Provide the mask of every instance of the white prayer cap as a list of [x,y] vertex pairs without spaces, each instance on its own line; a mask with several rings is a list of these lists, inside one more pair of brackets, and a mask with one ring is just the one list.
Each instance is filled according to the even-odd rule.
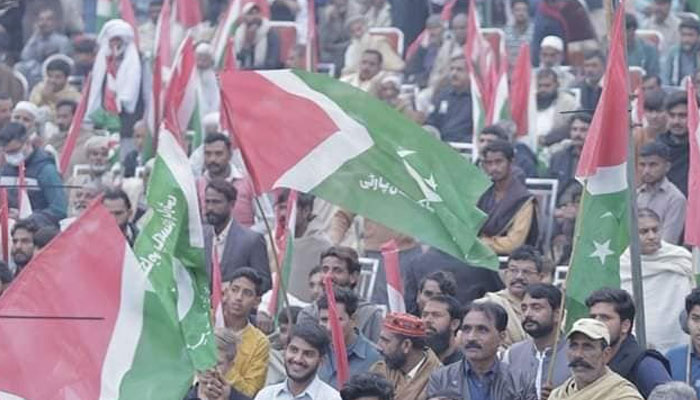
[[546,36],[541,42],[540,47],[550,47],[555,49],[558,51],[562,52],[564,49],[564,44],[563,40],[559,37],[550,35],[551,36]]
[[84,145],[85,152],[90,150],[88,149],[95,148],[109,148],[109,141],[110,141],[109,137],[105,136],[94,135],[87,140]]
[[134,38],[134,31],[132,27],[125,21],[121,19],[114,19],[107,22],[103,27],[98,37],[98,42],[101,44],[109,42],[109,40],[113,38],[118,37],[127,42],[133,42]]
[[28,101],[19,101],[15,106],[13,110],[13,115],[15,111],[22,111],[26,112],[30,114],[36,119],[39,115],[39,111],[38,107],[34,104]]
[[208,55],[213,57],[214,53],[212,45],[207,42],[200,42],[196,45],[195,50],[196,54]]
[[381,80],[382,85],[383,84],[387,83],[391,83],[395,85],[397,89],[401,87],[401,77],[395,74],[389,74]]
[[204,127],[217,125],[216,126],[218,127],[220,122],[220,113],[218,112],[210,112],[204,116],[202,120],[202,124]]

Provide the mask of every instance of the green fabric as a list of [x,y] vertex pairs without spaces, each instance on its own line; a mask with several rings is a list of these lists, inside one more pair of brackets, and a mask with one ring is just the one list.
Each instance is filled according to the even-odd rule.
[[108,131],[112,133],[116,133],[120,132],[121,126],[121,122],[119,116],[107,112],[101,107],[96,109],[93,113],[89,115],[89,119],[93,122],[95,129],[103,129]]

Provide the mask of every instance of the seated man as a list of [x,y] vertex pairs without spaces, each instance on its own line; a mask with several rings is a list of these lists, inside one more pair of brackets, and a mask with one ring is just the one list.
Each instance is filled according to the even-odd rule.
[[693,77],[697,69],[700,56],[700,22],[692,19],[688,19],[681,22],[679,26],[680,37],[680,41],[673,44],[673,46],[665,56],[665,63],[662,74],[662,79],[665,84],[673,86],[680,86],[686,77]]
[[[280,383],[285,380],[284,357],[284,351],[289,341],[289,334],[292,328],[296,325],[298,315],[301,310],[301,307],[291,306],[289,309],[285,308],[278,313],[277,320],[278,330],[267,337],[270,343],[269,360],[268,369],[265,384],[267,386]],[[260,317],[260,311],[258,311],[257,319],[256,323],[259,323]]]
[[240,68],[245,69],[271,69],[280,68],[282,64],[280,53],[280,39],[276,32],[269,25],[269,20],[262,15],[260,8],[255,2],[245,3],[241,10],[242,22],[236,29],[234,34],[235,48],[237,52],[236,57]]
[[572,186],[579,184],[575,179],[575,173],[592,118],[590,114],[586,113],[577,113],[570,117],[569,122],[569,140],[562,141],[561,149],[552,154],[549,165],[549,176],[557,179],[559,183],[557,196],[560,196]]
[[379,361],[371,368],[371,372],[375,372],[383,376],[393,385],[397,399],[408,400],[426,400],[427,396],[426,391],[431,374],[442,366],[438,358],[426,345],[427,335],[425,325],[422,321],[413,315],[401,313],[391,313],[386,316],[378,345],[383,359]]
[[53,56],[53,59],[46,65],[44,80],[33,87],[29,100],[39,107],[46,107],[49,111],[51,115],[55,115],[57,103],[61,100],[69,100],[78,101],[81,94],[68,84],[68,78],[71,74],[71,65],[64,59],[68,56]]
[[422,312],[421,317],[426,326],[427,335],[427,344],[438,357],[443,365],[449,365],[462,360],[464,356],[459,347],[456,336],[461,325],[462,318],[461,305],[457,299],[449,295],[435,295],[428,300]]
[[256,271],[246,266],[235,271],[231,277],[229,284],[224,287],[222,298],[222,307],[225,326],[235,332],[240,338],[240,344],[235,358],[231,367],[225,372],[224,377],[227,383],[242,394],[252,398],[263,388],[267,373],[269,354],[269,342],[266,336],[250,323],[250,315],[260,302],[263,291],[264,278]]
[[565,128],[569,124],[568,115],[562,112],[568,112],[579,109],[579,105],[574,96],[565,91],[561,90],[558,76],[554,70],[547,68],[543,68],[538,70],[536,77],[537,81],[536,104],[537,108],[536,117],[536,130],[535,135],[537,139],[537,143],[540,144],[540,138],[545,136],[555,129]]
[[382,80],[385,75],[382,70],[383,64],[383,56],[379,51],[372,49],[367,49],[362,54],[359,66],[359,71],[344,75],[340,80],[369,93],[376,95],[379,91],[379,86]]
[[[54,133],[47,138],[45,147],[46,151],[56,155],[57,165],[64,150],[74,114],[75,114],[78,104],[73,100],[66,99],[58,101],[56,105]],[[87,159],[86,154],[82,151],[87,141],[93,133],[83,125],[80,132],[66,169],[63,173],[63,177],[67,179],[72,176],[73,168],[76,164],[87,164]],[[49,123],[44,126],[48,127]]]
[[689,139],[689,133],[687,121],[688,115],[688,109],[687,96],[684,91],[679,91],[668,95],[665,100],[665,107],[667,118],[667,126],[665,132],[657,136],[656,141],[663,143],[669,148],[671,165],[669,170],[666,175],[669,180],[687,197],[688,191],[688,181],[690,152]]
[[[356,251],[352,248],[339,246],[335,246],[328,249],[322,253],[320,258],[321,268],[321,273],[324,275],[330,274],[335,287],[342,287],[354,290],[359,280],[361,266],[359,262],[359,258]],[[355,319],[356,326],[362,334],[372,342],[376,343],[379,338],[381,327],[383,310],[375,304],[364,301],[358,301],[357,309]],[[299,316],[299,323],[318,322],[320,314],[319,310],[318,299],[315,302],[302,310]],[[323,289],[321,286],[321,294]]]
[[557,79],[561,88],[568,88],[575,82],[575,76],[563,67],[564,60],[565,56],[564,51],[564,42],[560,37],[551,35],[543,38],[540,44],[539,61],[539,69],[552,69],[557,75]]
[[110,153],[110,137],[94,135],[85,142],[84,150],[89,168],[88,173],[91,181],[106,186],[111,186],[115,184],[120,177],[116,173],[111,170]]
[[665,132],[667,123],[664,105],[666,94],[662,89],[659,89],[644,93],[643,106],[645,126],[641,126],[634,129],[635,159],[638,160],[641,148],[648,143],[655,141],[657,136]]
[[656,47],[640,38],[636,34],[639,24],[635,15],[628,13],[625,16],[625,21],[627,44],[627,57],[629,66],[637,66],[643,68],[647,74],[656,75],[660,74],[660,58]]
[[435,128],[440,132],[440,140],[447,142],[457,142],[468,143],[472,141],[473,132],[471,87],[470,78],[466,68],[465,58],[461,51],[457,51],[450,61],[449,74],[449,84],[435,94],[426,124]]
[[482,167],[491,178],[493,185],[482,195],[477,204],[480,209],[489,215],[479,234],[480,239],[495,252],[500,255],[508,255],[524,244],[535,244],[538,234],[535,209],[536,205],[534,196],[529,192],[522,181],[514,177],[512,166],[514,155],[513,147],[509,142],[498,141],[488,145],[481,149]]
[[[538,177],[537,165],[538,161],[536,156],[528,145],[518,140],[512,142],[505,128],[499,125],[491,125],[483,128],[478,137],[478,149],[484,148],[489,144],[499,140],[509,142],[513,145],[514,153],[514,166],[520,169],[526,177]],[[481,160],[477,160],[477,164],[481,164]]]
[[425,28],[428,33],[423,39],[415,53],[408,59],[405,72],[408,82],[416,84],[419,88],[423,89],[427,87],[436,59],[444,41],[444,28],[439,15],[433,14],[427,18]]
[[[669,350],[666,355],[670,363],[672,380],[684,382],[689,380],[696,392],[697,398],[700,398],[700,288],[696,288],[684,298],[684,309],[687,314],[687,326],[690,337],[690,343],[691,349],[689,349],[689,344],[683,344]],[[690,350],[690,371],[688,371],[688,354]],[[669,318],[672,315],[668,314]]]
[[609,369],[606,365],[606,361],[610,356],[612,352],[610,343],[611,339],[605,324],[592,319],[585,318],[576,321],[567,336],[567,359],[569,360],[572,376],[550,394],[549,400],[606,400],[610,399],[623,400],[642,400],[643,398],[631,383]]
[[641,148],[638,163],[638,176],[640,176],[641,183],[637,189],[637,208],[649,208],[658,216],[661,222],[661,239],[671,244],[680,244],[685,223],[686,207],[686,199],[680,190],[665,177],[671,167],[670,152],[667,146],[660,142],[650,142]]
[[576,86],[580,91],[580,101],[582,109],[592,113],[596,108],[599,99],[602,92],[602,79],[604,74],[606,62],[605,55],[599,50],[592,50],[584,53],[584,63],[583,67],[584,75],[584,80],[580,84]]
[[[658,323],[666,320],[671,316],[680,315],[683,309],[683,298],[691,291],[695,284],[691,253],[683,247],[670,244],[662,240],[662,226],[660,218],[653,210],[646,208],[640,208],[637,212],[639,236],[639,241],[641,249],[641,265],[645,310],[645,320],[650,322],[645,325],[647,342],[656,349],[663,352],[674,346],[685,343],[687,339],[679,324],[672,321],[665,323]],[[620,258],[620,268],[621,288],[632,294],[632,279],[630,251],[629,247]]]
[[[347,357],[350,376],[368,371],[371,366],[380,359],[380,354],[372,343],[356,328],[355,319],[358,303],[358,296],[350,289],[337,286],[334,290],[334,294],[338,316],[338,321],[341,327],[347,352]],[[338,362],[333,351],[328,351],[318,372],[319,379],[334,387],[338,388]],[[331,336],[331,323],[328,307],[328,299],[324,294],[317,302],[319,310],[319,322]]]
[[342,71],[343,76],[350,74],[359,70],[361,59],[366,50],[371,49],[378,51],[382,55],[383,63],[383,69],[387,71],[398,72],[404,69],[405,64],[401,57],[392,49],[390,45],[384,37],[371,35],[368,28],[366,20],[364,16],[356,16],[350,18],[347,22],[347,28],[350,32],[351,36],[350,44],[345,51],[344,62],[344,67]]

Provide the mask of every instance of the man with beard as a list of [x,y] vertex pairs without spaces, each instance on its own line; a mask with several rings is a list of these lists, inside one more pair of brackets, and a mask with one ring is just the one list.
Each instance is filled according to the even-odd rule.
[[458,345],[456,339],[456,335],[460,327],[462,317],[460,303],[454,297],[447,295],[437,295],[430,298],[425,305],[422,312],[421,318],[425,323],[428,336],[427,341],[428,345],[438,357],[443,365],[449,365],[462,360],[464,357],[463,353],[458,349]]
[[672,47],[666,57],[666,61],[664,70],[662,74],[662,78],[665,84],[675,86],[680,86],[683,80],[689,76],[692,78],[700,64],[700,22],[690,19],[682,21],[679,27],[680,37],[680,43]]
[[570,117],[569,121],[569,141],[564,142],[565,147],[553,154],[550,160],[548,175],[549,177],[556,178],[559,182],[557,196],[560,196],[568,190],[570,186],[576,185],[575,174],[577,166],[592,119],[591,115],[587,113],[577,113]]
[[88,139],[84,145],[87,161],[89,168],[88,173],[90,177],[90,181],[101,184],[105,186],[112,186],[117,177],[110,169],[110,138],[106,136],[99,136],[95,135]]
[[543,277],[542,268],[542,260],[538,250],[531,246],[522,246],[514,251],[510,256],[505,270],[504,277],[506,288],[500,291],[487,293],[479,302],[493,302],[501,306],[508,313],[508,321],[503,344],[507,347],[526,338],[525,332],[522,325],[523,319],[523,312],[522,303],[528,285],[541,282]]
[[266,387],[257,394],[254,400],[284,400],[293,399],[320,400],[341,400],[340,394],[336,390],[322,381],[316,374],[331,343],[325,329],[314,323],[309,324],[298,324],[293,327],[289,336],[289,342],[284,352],[286,378],[284,382]]
[[[77,108],[77,103],[73,100],[67,99],[59,100],[56,106],[55,125],[57,132],[50,136],[46,140],[46,150],[55,153],[58,160],[63,152],[72,120]],[[73,166],[77,164],[87,164],[87,158],[84,152],[80,151],[74,151],[67,168],[63,175],[66,178],[72,175]],[[82,128],[75,144],[75,148],[82,149],[87,141],[91,136],[92,132]]]
[[584,80],[577,87],[580,91],[580,100],[582,109],[592,113],[595,110],[602,91],[601,81],[605,70],[605,56],[600,50],[593,50],[584,53],[584,62],[583,66],[584,76]]
[[386,317],[382,328],[378,345],[383,359],[379,361],[371,368],[371,372],[375,372],[383,376],[393,385],[397,399],[408,400],[426,400],[426,390],[431,373],[442,366],[439,359],[426,345],[427,334],[424,322],[413,315],[402,313],[390,313]]
[[234,35],[234,47],[237,51],[236,58],[241,69],[273,69],[278,68],[282,65],[282,61],[280,57],[280,39],[277,33],[270,27],[268,18],[264,18],[258,5],[253,2],[247,3],[242,7],[241,14],[242,23],[236,28]]
[[554,70],[547,68],[537,70],[537,85],[536,100],[537,104],[536,121],[536,135],[539,143],[539,138],[548,134],[551,130],[564,128],[568,123],[568,116],[561,112],[566,112],[578,109],[579,105],[575,98],[567,92],[559,90],[560,86],[557,74]]
[[379,51],[372,49],[367,49],[362,54],[359,64],[359,71],[345,75],[340,80],[371,94],[378,94],[379,90],[379,86],[382,80],[385,75],[382,70],[383,66],[383,56]]
[[458,50],[453,56],[449,65],[449,84],[436,93],[433,99],[426,125],[432,126],[440,132],[440,139],[446,142],[471,142],[473,133],[472,108],[470,78],[466,68],[465,56]]
[[103,193],[102,200],[102,205],[114,216],[115,220],[130,246],[133,246],[138,235],[139,231],[135,224],[131,220],[133,214],[133,210],[128,196],[122,189],[116,188],[110,188]]
[[633,323],[635,314],[635,306],[631,297],[626,291],[619,289],[603,288],[590,294],[584,303],[589,309],[589,317],[604,323],[609,331],[610,357],[606,357],[610,369],[634,384],[645,399],[656,386],[671,381],[669,364],[667,359],[657,351],[641,348],[632,334]]
[[[355,315],[358,305],[358,297],[351,289],[336,286],[333,290],[336,303],[338,321],[341,327],[346,349],[350,376],[368,371],[371,366],[380,359],[380,355],[375,347],[357,328],[355,322]],[[338,362],[333,351],[327,353],[318,372],[320,379],[332,386],[340,389],[338,382]],[[329,314],[329,303],[325,293],[317,302],[319,310],[319,322],[331,335],[331,320]]]
[[12,244],[12,260],[15,265],[15,275],[16,277],[30,261],[34,255],[35,249],[33,237],[38,229],[37,225],[30,220],[19,220],[14,225],[11,232]]
[[503,357],[503,361],[509,364],[516,371],[533,376],[538,397],[546,400],[553,387],[546,384],[551,363],[554,362],[552,380],[551,384],[556,387],[562,384],[570,375],[565,349],[565,341],[559,341],[555,350],[554,347],[557,332],[555,328],[561,326],[559,317],[562,297],[561,292],[554,285],[540,283],[527,286],[526,293],[521,305],[523,314],[522,327],[531,338],[517,343],[510,347]]
[[460,331],[462,350],[464,354],[464,360],[438,369],[430,378],[427,391],[428,398],[433,398],[447,392],[459,394],[453,398],[476,400],[537,400],[533,379],[528,375],[518,374],[507,364],[500,361],[498,357],[498,350],[505,336],[508,316],[503,308],[496,303],[486,302],[484,303],[472,303],[466,307]]
[[567,357],[572,376],[561,385],[555,389],[549,397],[549,400],[641,400],[642,398],[634,386],[606,366],[606,361],[611,355],[610,335],[604,323],[592,319],[584,318],[576,321],[567,336]]
[[271,286],[269,262],[264,237],[260,234],[252,231],[242,226],[232,218],[232,209],[236,201],[237,191],[229,182],[221,179],[214,179],[208,183],[205,192],[205,205],[204,212],[208,225],[204,225],[204,234],[205,254],[207,269],[210,273],[216,257],[220,266],[222,281],[229,282],[237,269],[244,267],[250,267],[256,270],[264,279],[263,292],[267,291]]
[[667,131],[659,135],[656,140],[665,144],[669,148],[670,152],[671,167],[667,173],[667,178],[687,197],[688,191],[689,149],[689,141],[687,120],[688,116],[688,109],[687,96],[684,90],[671,94],[666,98],[665,107],[667,118]]
[[540,44],[539,59],[539,69],[552,69],[556,74],[561,88],[562,87],[567,88],[574,84],[575,77],[568,68],[563,66],[565,55],[564,50],[565,48],[563,39],[557,36],[551,35],[543,38]]
[[643,126],[635,128],[633,131],[635,148],[635,160],[639,160],[639,154],[642,147],[648,143],[656,141],[657,136],[665,132],[667,128],[666,112],[664,106],[666,94],[661,88],[656,90],[644,91],[643,97],[644,121]]

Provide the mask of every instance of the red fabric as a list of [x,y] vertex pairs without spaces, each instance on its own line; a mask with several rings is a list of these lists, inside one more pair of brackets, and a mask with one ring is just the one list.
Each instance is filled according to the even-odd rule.
[[381,251],[384,262],[387,284],[391,286],[403,296],[404,293],[399,265],[399,250],[395,240],[393,239],[382,245]]
[[138,25],[136,20],[134,11],[130,0],[120,0],[119,6],[121,14],[122,19],[129,24],[132,28],[134,32],[134,39],[137,46],[139,46]]
[[199,2],[195,0],[176,0],[176,20],[186,28],[190,28],[195,26],[199,24],[202,20],[202,14],[200,9]]
[[65,174],[70,163],[70,161],[80,134],[87,107],[87,101],[89,97],[91,82],[89,74],[85,81],[80,100],[75,112],[67,135],[66,142],[59,159],[59,172]]
[[234,42],[233,37],[228,37],[226,47],[224,51],[224,58],[223,71],[236,71],[236,59],[235,46]]
[[692,80],[689,80],[687,92],[688,100],[688,121],[690,154],[688,186],[687,213],[685,223],[685,243],[694,246],[700,246],[700,140],[698,140],[698,132],[700,128],[700,117],[698,109],[697,97],[697,93]]
[[331,327],[332,347],[336,361],[337,379],[337,387],[343,387],[349,377],[349,365],[347,355],[347,351],[342,329],[340,325],[335,297],[334,296],[332,279],[330,273],[324,277],[324,284],[325,292],[328,302],[328,315]]
[[192,36],[188,35],[181,47],[181,53],[177,54],[175,58],[175,65],[172,66],[172,73],[168,84],[165,90],[164,99],[167,99],[164,105],[163,119],[165,120],[179,142],[184,145],[184,134],[188,126],[181,126],[178,113],[184,101],[188,83],[196,66],[196,58],[194,46],[194,41]]
[[526,136],[529,131],[529,105],[532,74],[532,70],[529,43],[524,43],[521,47],[513,70],[511,82],[512,87],[511,94],[511,112],[512,118],[516,125],[516,136]]
[[27,188],[25,187],[26,183],[25,176],[26,168],[25,163],[23,160],[18,167],[18,181],[17,196],[18,214],[21,215],[22,213],[23,197],[26,193]]
[[7,190],[6,188],[0,188],[0,233],[2,236],[2,253],[3,259],[7,264],[9,261],[9,244],[10,240],[9,235],[9,208]]
[[383,327],[390,331],[399,334],[411,337],[425,337],[427,334],[425,323],[419,318],[413,315],[405,313],[389,313],[385,318]]
[[112,85],[114,85],[116,81],[116,72],[117,74],[116,59],[112,56],[107,56],[107,68],[104,85],[103,106],[104,110],[109,113],[115,115],[119,115],[119,107],[117,101],[116,93]]
[[491,46],[482,35],[477,15],[477,9],[475,4],[475,0],[470,0],[467,25],[467,39],[464,46],[464,52],[467,62],[467,70],[472,80],[472,83],[477,85],[481,94],[486,114],[486,121],[494,121],[495,96],[499,78],[499,71],[496,62],[496,55]]
[[223,326],[223,321],[217,321],[217,312],[222,306],[222,282],[220,262],[216,244],[212,245],[212,278],[211,301],[211,306],[213,314],[213,321],[212,326]]
[[624,20],[624,7],[619,7],[615,16],[610,43],[609,60],[604,77],[605,84],[588,132],[576,173],[577,177],[589,177],[595,175],[600,167],[607,167],[618,166],[627,161],[629,120],[628,105],[628,70],[625,59]]

